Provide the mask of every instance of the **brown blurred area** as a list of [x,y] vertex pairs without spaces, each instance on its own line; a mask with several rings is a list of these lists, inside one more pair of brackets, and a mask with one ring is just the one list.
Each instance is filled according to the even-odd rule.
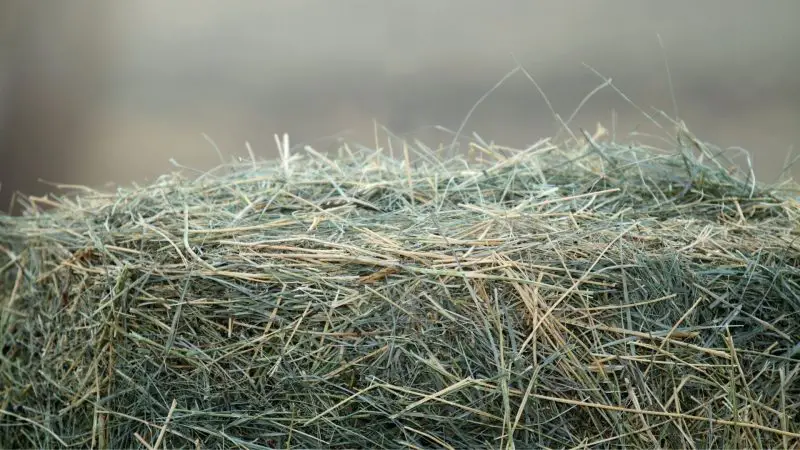
[[[102,187],[107,183],[142,182],[173,169],[170,158],[192,167],[208,168],[220,163],[217,154],[201,134],[211,136],[225,155],[245,155],[246,140],[260,157],[275,157],[274,133],[289,133],[294,143],[307,142],[324,151],[334,142],[316,139],[337,134],[369,144],[373,143],[373,118],[396,133],[446,141],[446,136],[420,131],[423,126],[439,125],[455,130],[478,99],[516,65],[512,54],[535,77],[560,115],[569,116],[584,96],[603,81],[585,65],[600,71],[644,110],[674,112],[663,55],[668,58],[679,115],[700,138],[724,146],[740,146],[752,151],[758,176],[770,182],[779,174],[789,150],[800,142],[800,2],[793,0],[674,0],[670,1],[512,0],[489,2],[482,0],[238,0],[231,2],[204,0],[68,1],[6,0],[0,3],[0,205],[4,211],[14,190],[36,195],[52,189],[38,179]],[[552,114],[532,84],[518,73],[490,96],[471,117],[465,130],[506,145],[526,145],[558,131]],[[605,88],[584,107],[573,125],[593,128],[598,120],[611,127],[613,110],[619,136],[646,125],[647,119],[611,90]]]

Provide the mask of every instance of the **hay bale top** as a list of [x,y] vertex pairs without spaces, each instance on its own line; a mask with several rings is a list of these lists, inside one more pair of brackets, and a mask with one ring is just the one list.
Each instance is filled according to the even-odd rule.
[[667,152],[593,139],[556,146],[546,139],[522,151],[473,141],[467,157],[446,159],[420,144],[396,153],[344,144],[336,158],[307,149],[272,162],[231,164],[192,178],[178,173],[110,194],[84,190],[75,195],[20,199],[25,215],[0,217],[0,282],[2,357],[0,372],[0,447],[156,447],[467,448],[600,446],[605,447],[789,447],[800,444],[800,227],[796,185],[764,186],[725,162],[720,152],[684,134],[676,148]]

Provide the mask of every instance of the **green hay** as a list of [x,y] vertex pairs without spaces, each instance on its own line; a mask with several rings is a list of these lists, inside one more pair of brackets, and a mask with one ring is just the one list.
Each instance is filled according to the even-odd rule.
[[662,152],[646,147],[598,141],[553,146],[547,140],[521,151],[473,142],[469,158],[444,158],[419,144],[394,160],[384,151],[346,145],[330,160],[309,149],[273,163],[249,162],[222,167],[193,179],[174,173],[149,185],[106,194],[85,190],[80,195],[20,200],[27,212],[21,217],[0,216],[2,339],[0,447],[52,447],[345,448],[530,448],[539,447],[786,448],[800,445],[800,233],[796,192],[760,185],[747,175],[728,168],[718,152],[692,138],[676,151]]

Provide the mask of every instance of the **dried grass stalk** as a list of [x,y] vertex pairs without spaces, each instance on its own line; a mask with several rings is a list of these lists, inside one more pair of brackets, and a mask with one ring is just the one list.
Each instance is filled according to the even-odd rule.
[[379,150],[344,145],[337,158],[310,151],[292,156],[285,148],[279,164],[250,162],[222,167],[193,179],[174,173],[148,185],[106,194],[85,189],[76,196],[20,199],[27,212],[21,217],[0,216],[0,280],[2,365],[0,371],[1,447],[173,447],[487,448],[580,447],[690,448],[797,447],[800,443],[800,239],[798,198],[784,187],[759,185],[748,174],[728,169],[719,153],[684,134],[679,153],[593,140],[556,146],[545,140],[523,151],[472,143],[470,157],[446,159],[419,145],[397,161]]

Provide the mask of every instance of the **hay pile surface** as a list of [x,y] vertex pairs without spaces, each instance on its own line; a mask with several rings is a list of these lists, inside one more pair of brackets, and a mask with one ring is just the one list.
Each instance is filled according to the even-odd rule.
[[553,146],[547,140],[520,151],[477,142],[471,144],[472,158],[443,158],[421,145],[394,159],[387,151],[344,145],[336,158],[305,150],[275,162],[229,165],[192,179],[176,173],[148,185],[106,194],[86,190],[75,196],[21,199],[27,210],[23,217],[0,216],[0,344],[0,443],[1,447],[404,448],[660,447],[665,448],[797,447],[800,443],[800,211],[795,193],[755,183],[751,177],[727,166],[713,148],[694,140],[665,153],[644,147],[595,142]]

